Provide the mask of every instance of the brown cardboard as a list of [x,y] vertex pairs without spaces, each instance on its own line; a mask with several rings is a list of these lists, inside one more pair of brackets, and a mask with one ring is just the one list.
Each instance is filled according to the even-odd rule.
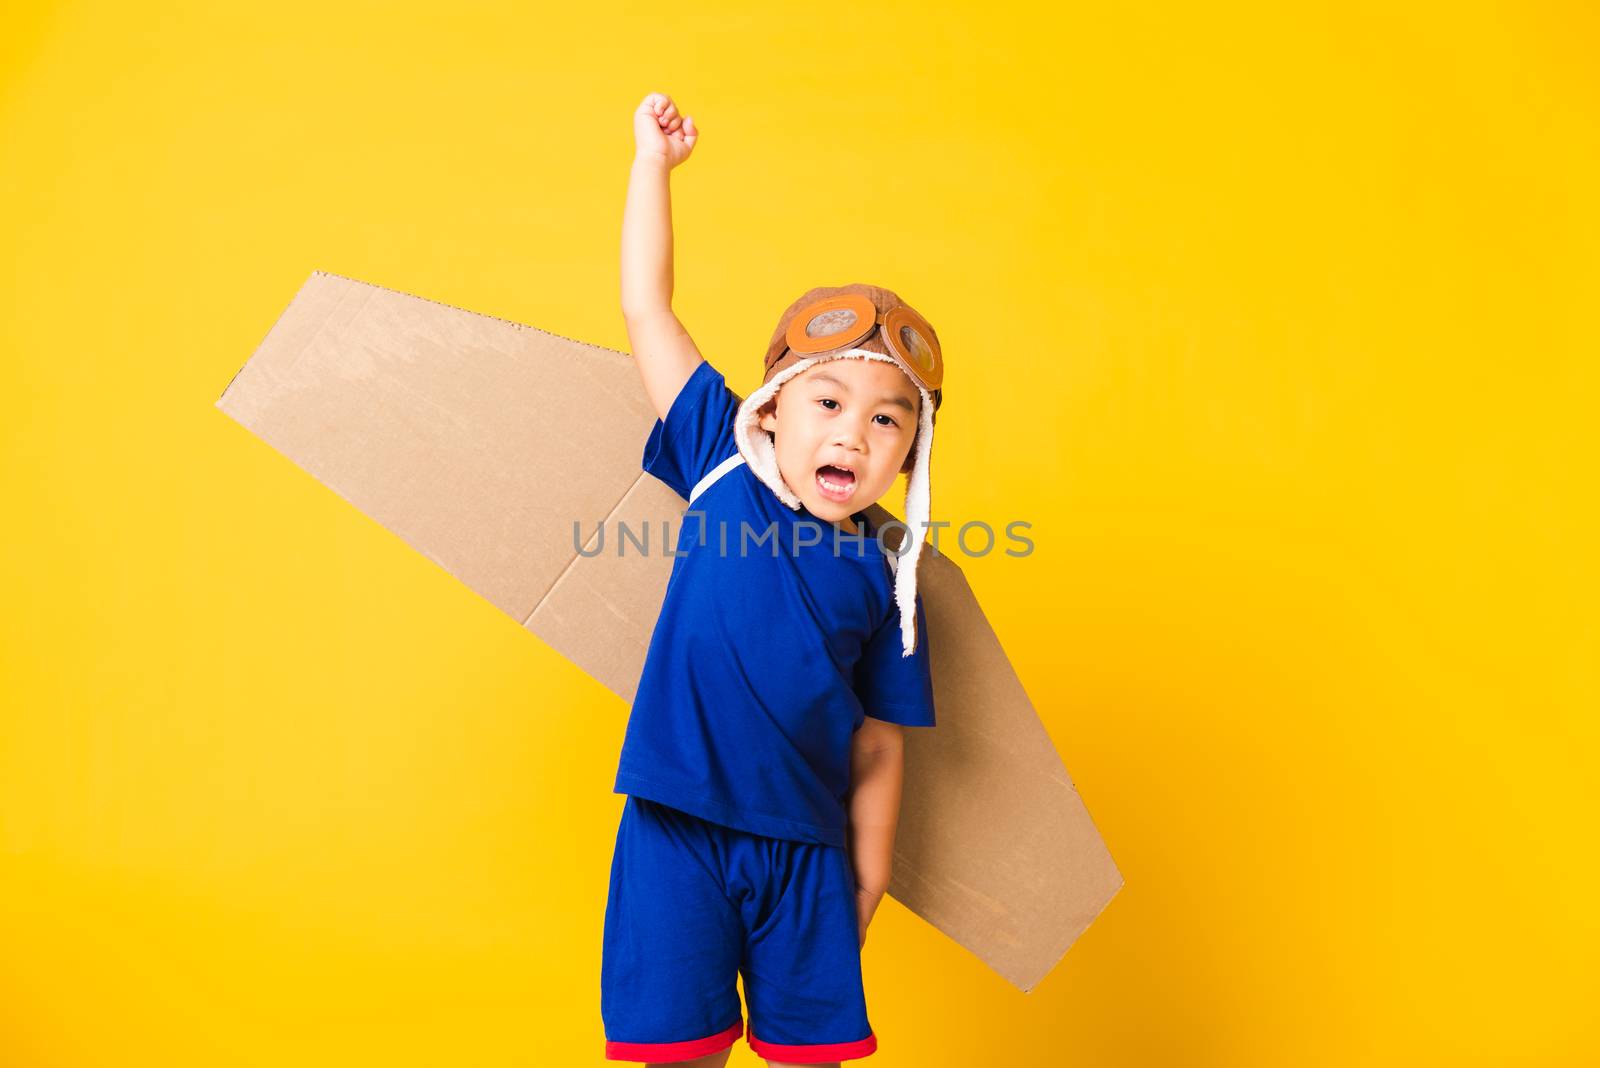
[[[642,447],[655,418],[628,354],[320,271],[314,272],[216,403],[220,409],[527,628],[631,705],[672,564],[661,538],[677,530],[687,502],[641,468]],[[1010,663],[954,559],[928,546],[918,576],[930,633],[937,727],[907,731],[907,765],[890,893],[1025,992],[1037,985],[1121,888],[1122,879]],[[616,551],[618,522],[638,531],[649,523],[648,553]],[[586,557],[572,547],[574,518],[595,549],[596,525],[604,521],[605,551]],[[874,527],[892,514],[872,505]]]

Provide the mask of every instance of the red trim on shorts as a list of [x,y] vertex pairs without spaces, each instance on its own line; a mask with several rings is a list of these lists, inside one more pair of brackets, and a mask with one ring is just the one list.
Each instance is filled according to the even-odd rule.
[[752,1030],[747,1040],[754,1052],[765,1058],[797,1063],[825,1063],[833,1061],[866,1057],[877,1049],[875,1034],[871,1033],[864,1039],[845,1043],[794,1045],[768,1043],[756,1039]]
[[607,1059],[636,1061],[665,1062],[688,1060],[720,1051],[732,1045],[743,1034],[743,1018],[722,1032],[702,1038],[670,1043],[635,1043],[606,1041],[605,1055]]

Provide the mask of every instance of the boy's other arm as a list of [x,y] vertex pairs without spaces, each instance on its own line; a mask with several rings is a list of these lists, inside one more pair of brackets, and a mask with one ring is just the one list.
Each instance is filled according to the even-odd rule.
[[903,783],[904,761],[904,727],[867,716],[851,740],[851,791],[849,801],[849,852],[857,886],[858,915],[863,941],[865,929],[889,885]]
[[651,93],[635,112],[636,155],[631,170],[623,221],[621,249],[621,300],[631,351],[652,405],[664,421],[679,391],[704,358],[671,308],[673,287],[673,256],[670,205],[670,173],[674,166],[686,159],[696,137],[692,127],[678,118],[674,104],[663,94]]

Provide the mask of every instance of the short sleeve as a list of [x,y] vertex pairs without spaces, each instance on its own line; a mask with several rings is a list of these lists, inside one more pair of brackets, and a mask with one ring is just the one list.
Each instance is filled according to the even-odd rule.
[[921,593],[915,599],[918,644],[910,656],[904,655],[899,612],[896,607],[869,640],[857,665],[855,689],[867,716],[904,726],[935,726],[929,638]]
[[733,434],[733,423],[740,400],[726,385],[724,377],[709,361],[702,360],[681,388],[670,407],[665,420],[656,420],[644,447],[642,467],[687,499],[700,479],[720,463],[737,452]]

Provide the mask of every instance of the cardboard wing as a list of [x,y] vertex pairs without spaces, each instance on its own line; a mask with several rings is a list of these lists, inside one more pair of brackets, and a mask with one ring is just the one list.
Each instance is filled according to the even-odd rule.
[[[655,418],[628,354],[320,271],[312,274],[216,403],[224,412],[564,655],[631,705],[671,568],[668,533],[676,531],[687,502],[641,468],[643,445]],[[1042,979],[1121,888],[1122,879],[1048,736],[957,564],[928,546],[920,563],[919,585],[930,630],[937,727],[907,731],[906,773],[890,894],[1027,992]],[[626,526],[639,540],[597,540]],[[874,526],[893,517],[873,504]]]

